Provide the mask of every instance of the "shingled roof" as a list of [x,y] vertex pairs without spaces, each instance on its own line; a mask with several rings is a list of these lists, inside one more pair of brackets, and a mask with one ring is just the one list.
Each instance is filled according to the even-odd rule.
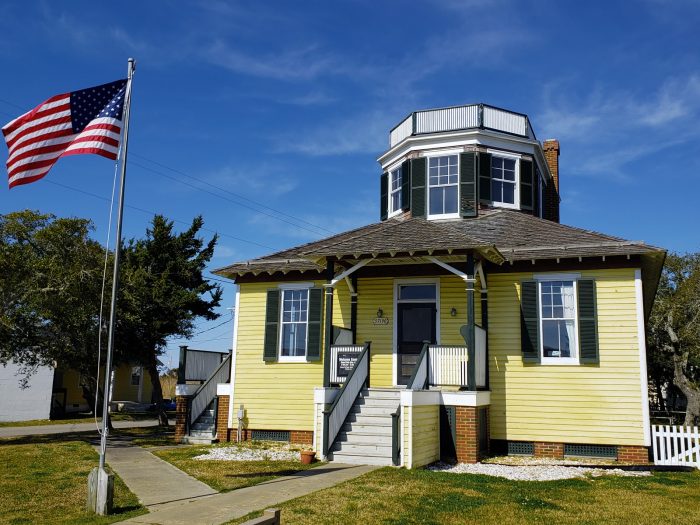
[[641,241],[630,241],[596,232],[564,225],[512,210],[498,209],[484,212],[477,218],[431,221],[421,218],[394,218],[248,261],[237,263],[215,270],[216,274],[232,278],[248,274],[253,274],[298,271],[323,271],[326,257],[356,260],[366,258],[452,254],[474,251],[497,265],[507,261],[532,260],[621,255],[657,255],[663,259],[664,250],[648,245]]

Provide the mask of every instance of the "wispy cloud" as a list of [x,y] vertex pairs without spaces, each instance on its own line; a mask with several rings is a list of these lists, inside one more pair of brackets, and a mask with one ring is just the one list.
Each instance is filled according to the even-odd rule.
[[541,115],[534,117],[541,134],[575,144],[575,158],[568,158],[569,172],[576,175],[613,178],[621,182],[629,182],[634,179],[629,166],[637,161],[668,149],[698,139],[700,132],[696,124],[700,116],[700,77],[695,73],[682,78],[670,78],[663,81],[654,90],[634,92],[624,89],[599,86],[583,97],[554,94],[571,92],[566,89],[573,80],[557,81],[546,88]]
[[283,135],[276,139],[275,149],[276,153],[291,152],[301,153],[311,156],[319,156],[342,155],[366,152],[379,153],[386,142],[388,130],[393,126],[392,122],[396,119],[396,115],[386,109],[378,109],[367,112],[363,111],[318,125],[301,133]]
[[298,186],[299,180],[290,174],[288,169],[272,163],[262,163],[254,166],[226,165],[202,175],[203,180],[215,185],[227,188],[235,188],[238,193],[245,193],[277,197],[288,193]]
[[544,109],[538,117],[540,129],[544,129],[547,135],[584,142],[599,140],[602,134],[618,133],[632,129],[659,129],[678,122],[695,120],[700,110],[700,76],[694,74],[684,78],[673,78],[665,80],[650,96],[648,92],[637,93],[618,89],[606,89],[599,86],[584,97],[571,97],[554,94],[568,91],[559,82],[554,89],[551,85],[545,90]]
[[332,57],[324,55],[316,44],[309,44],[303,47],[285,50],[273,54],[255,55],[244,52],[241,47],[237,47],[221,39],[216,39],[203,52],[203,58],[211,63],[237,73],[259,77],[283,80],[305,80],[312,79],[327,73],[333,69],[333,61]]

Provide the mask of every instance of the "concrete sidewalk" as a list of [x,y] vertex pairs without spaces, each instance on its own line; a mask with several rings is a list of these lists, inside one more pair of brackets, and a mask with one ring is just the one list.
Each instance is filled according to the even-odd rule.
[[218,494],[214,489],[190,476],[144,449],[136,446],[122,446],[109,444],[106,459],[109,467],[117,473],[129,488],[138,498],[142,504],[148,507],[185,500],[190,500],[204,496]]
[[[230,492],[151,507],[151,512],[119,523],[157,525],[155,524],[186,525],[198,524],[217,525],[244,516],[254,511],[261,510],[338,484],[358,477],[380,467],[334,464],[328,464],[246,488],[235,490]],[[114,469],[123,477],[118,468],[113,465]],[[107,460],[112,465],[112,460]]]
[[[94,420],[87,423],[58,424],[16,427],[0,427],[0,438],[5,438],[26,436],[56,434],[61,434],[87,432],[98,432]],[[158,419],[147,419],[149,420],[131,421],[113,421],[112,423],[115,429],[152,427],[158,425]]]

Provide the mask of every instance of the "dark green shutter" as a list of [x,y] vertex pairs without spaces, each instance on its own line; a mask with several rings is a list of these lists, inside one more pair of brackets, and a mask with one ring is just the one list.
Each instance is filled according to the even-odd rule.
[[401,190],[401,195],[402,209],[406,211],[410,209],[410,162],[407,160],[402,163],[401,168],[402,185]]
[[271,289],[267,291],[266,313],[264,343],[264,353],[263,357],[264,361],[276,361],[278,353],[279,316],[280,294],[280,289]]
[[491,155],[487,153],[481,152],[479,155],[479,196],[480,200],[491,201]]
[[320,360],[321,350],[321,323],[323,295],[323,290],[319,288],[310,288],[309,293],[308,324],[308,332],[307,361],[316,361]]
[[533,215],[539,217],[539,212],[540,204],[539,200],[540,190],[540,185],[541,183],[539,170],[535,164],[533,179]]
[[533,190],[534,186],[533,181],[533,161],[521,159],[520,162],[520,205],[521,209],[529,210],[533,210]]
[[462,217],[473,217],[477,216],[478,201],[477,196],[477,177],[476,166],[477,162],[475,153],[462,153],[460,157],[460,212]]
[[523,361],[528,361],[530,362],[539,360],[539,345],[538,330],[539,326],[538,309],[538,284],[534,281],[525,281],[521,283],[521,348]]
[[417,158],[411,160],[411,208],[413,217],[426,217],[426,158]]
[[592,280],[580,280],[577,282],[578,292],[578,313],[580,361],[583,363],[595,363],[599,362],[598,351],[596,312],[596,295],[595,282]]
[[386,220],[388,215],[388,173],[382,173],[380,180],[380,220]]

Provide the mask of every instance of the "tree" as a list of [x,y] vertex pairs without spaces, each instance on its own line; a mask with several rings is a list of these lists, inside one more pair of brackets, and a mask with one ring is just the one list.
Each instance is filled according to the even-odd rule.
[[203,224],[201,216],[196,217],[188,229],[180,234],[173,233],[173,223],[160,215],[156,215],[144,239],[130,241],[125,249],[122,270],[121,296],[118,313],[119,321],[118,341],[125,353],[136,358],[148,371],[152,383],[160,425],[169,425],[162,403],[163,398],[158,369],[158,357],[164,352],[168,337],[191,337],[197,318],[212,320],[218,317],[214,309],[220,305],[222,291],[220,287],[207,281],[203,276],[203,271],[213,255],[217,238],[216,234],[207,244],[197,236]]
[[95,402],[95,393],[99,391],[96,362],[98,333],[98,320],[104,249],[88,237],[93,225],[89,220],[76,218],[60,218],[35,211],[25,210],[0,216],[0,336],[0,364],[11,360],[23,366],[25,371],[24,383],[38,366],[54,364],[79,371],[85,399],[91,407]]
[[677,387],[687,399],[685,425],[695,425],[700,417],[700,253],[683,255],[672,254],[667,257],[660,281],[656,300],[649,323],[650,375],[660,384],[663,379]]

